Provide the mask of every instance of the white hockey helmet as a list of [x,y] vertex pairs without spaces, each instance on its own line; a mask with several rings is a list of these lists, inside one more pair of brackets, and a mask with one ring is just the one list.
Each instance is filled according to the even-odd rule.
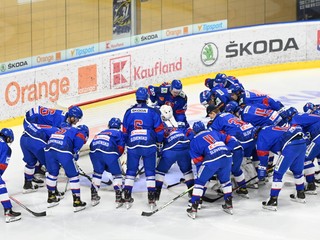
[[162,105],[160,108],[161,116],[163,121],[170,120],[173,116],[173,111],[171,106],[167,105]]

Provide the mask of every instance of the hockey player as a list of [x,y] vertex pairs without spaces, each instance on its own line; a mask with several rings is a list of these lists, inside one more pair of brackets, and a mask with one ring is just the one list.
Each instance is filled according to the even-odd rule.
[[310,102],[308,102],[304,105],[303,110],[305,113],[314,114],[320,115],[320,104],[317,104],[317,105]]
[[311,114],[305,113],[298,113],[297,109],[291,106],[286,112],[288,118],[289,124],[296,124],[300,125],[303,129],[304,133],[308,136],[308,144],[307,148],[305,161],[304,166],[304,171],[306,178],[307,185],[305,190],[306,190],[305,194],[310,194],[314,195],[318,193],[316,192],[315,177],[315,173],[314,158],[320,156],[320,115]]
[[160,160],[156,169],[156,200],[159,200],[162,188],[165,175],[176,161],[184,177],[184,182],[188,189],[194,185],[194,173],[193,175],[191,160],[189,152],[190,148],[190,140],[193,136],[192,130],[184,127],[179,127],[173,123],[172,123],[171,119],[173,120],[172,110],[170,106],[162,105],[160,109],[162,119],[165,124],[164,131],[164,135],[163,148],[161,154]]
[[37,162],[39,162],[42,166],[46,166],[44,149],[52,133],[57,132],[59,128],[46,125],[28,123],[24,119],[24,131],[20,139],[20,145],[23,155],[23,161],[25,162],[24,175],[25,180],[23,188],[23,193],[28,193],[32,192],[37,191],[38,187],[44,186],[44,182],[40,179],[35,179],[34,175]]
[[237,144],[236,140],[231,136],[222,134],[214,130],[211,131],[206,129],[204,124],[200,121],[193,123],[193,130],[196,135],[191,141],[190,146],[190,153],[192,160],[196,166],[197,170],[197,178],[196,178],[191,200],[192,205],[187,211],[188,216],[192,218],[196,218],[199,203],[200,199],[203,195],[205,185],[212,176],[216,174],[221,184],[224,195],[225,204],[222,207],[224,211],[230,214],[233,214],[232,196],[232,185],[230,179],[230,175],[232,160],[232,154],[230,150],[234,148],[232,144]]
[[147,105],[147,101],[149,97],[147,88],[139,87],[136,92],[136,99],[137,103],[126,111],[123,120],[123,131],[125,135],[127,150],[127,166],[124,190],[124,198],[127,208],[130,208],[133,201],[131,194],[140,159],[142,157],[145,171],[148,194],[148,201],[152,210],[155,206],[155,178],[156,158],[157,146],[161,147],[163,140],[164,129],[159,110],[158,110]]
[[90,145],[90,151],[89,155],[92,163],[94,172],[93,175],[91,189],[91,202],[93,206],[99,204],[100,198],[98,191],[100,187],[102,175],[105,169],[112,174],[113,178],[113,185],[115,192],[115,200],[117,208],[123,205],[122,190],[122,173],[119,161],[120,156],[123,154],[125,145],[124,139],[124,135],[120,129],[121,125],[121,119],[112,117],[108,123],[108,129],[106,129],[97,134],[91,142]]
[[242,120],[255,126],[265,126],[276,125],[281,126],[285,124],[286,122],[279,114],[278,112],[271,109],[267,109],[263,108],[262,104],[251,105],[247,105],[242,108],[238,106],[238,103],[234,101],[231,101],[227,104],[229,104],[228,111],[238,116]]
[[[255,138],[254,138],[257,128],[252,125],[241,120],[232,114],[227,112],[225,113],[220,113],[219,109],[215,106],[209,105],[207,108],[207,115],[211,119],[208,125],[209,128],[220,132],[221,131],[236,138],[239,144],[235,146],[232,150],[233,156],[232,155],[233,162],[231,171],[235,178],[237,185],[241,187],[236,191],[240,196],[248,198],[248,191],[246,187],[245,178],[244,174],[241,168],[243,157],[251,157],[254,149],[255,149]],[[227,110],[229,104],[227,104],[226,108]]]
[[4,209],[5,222],[8,223],[20,220],[21,218],[21,213],[19,212],[15,212],[12,210],[12,206],[8,193],[6,186],[6,184],[2,178],[2,176],[4,173],[9,163],[12,151],[9,145],[14,141],[14,135],[12,130],[7,128],[3,128],[0,132],[0,201]]
[[236,101],[241,107],[248,105],[253,105],[260,104],[262,104],[258,106],[261,108],[270,109],[281,112],[284,111],[284,105],[279,101],[277,101],[265,94],[258,94],[247,90],[243,90],[240,85],[235,84],[230,86],[229,89],[231,92],[231,96],[232,100]]
[[[38,106],[38,107],[33,108],[28,111],[25,116],[24,127],[26,127],[25,124],[33,123],[36,124],[41,124],[48,125],[56,127],[62,127],[76,125],[82,117],[83,113],[80,107],[76,106],[73,106],[69,107],[67,114],[63,111],[58,109],[54,109],[48,108],[42,106]],[[37,174],[38,173],[43,176],[45,172],[41,169],[43,169],[42,165],[38,163],[35,170]]]
[[188,127],[189,127],[186,116],[187,104],[187,96],[182,90],[182,84],[180,80],[174,80],[171,83],[171,85],[159,86],[160,87],[151,86],[153,85],[148,86],[148,94],[149,92],[151,102],[155,104],[155,106],[161,107],[163,105],[169,105],[172,107],[173,111],[173,115],[176,121],[179,122],[183,122],[187,128]]
[[200,93],[200,102],[203,106],[208,107],[206,106],[211,105],[218,106],[221,112],[225,110],[224,109],[227,103],[232,100],[228,91],[226,88],[220,86],[216,86],[209,91],[208,90],[204,90],[204,91]]
[[219,85],[225,88],[230,89],[228,88],[232,85],[238,84],[244,91],[244,87],[243,86],[237,78],[233,76],[227,76],[227,75],[223,73],[219,73],[214,77],[216,78],[209,78],[205,79],[205,86],[211,89],[216,86]]
[[270,198],[266,201],[262,202],[262,207],[265,209],[276,211],[278,203],[278,197],[283,185],[282,179],[287,170],[290,169],[294,176],[297,194],[295,195],[291,193],[290,198],[296,202],[305,203],[305,201],[303,167],[306,150],[306,143],[303,132],[301,127],[297,125],[293,125],[288,127],[270,126],[263,127],[258,134],[256,146],[257,150],[257,154],[260,162],[258,168],[258,176],[259,180],[264,180],[266,176],[266,172],[269,153],[270,150],[275,153],[280,152],[280,155],[274,168],[274,171],[272,185],[270,193]]
[[73,196],[73,202],[74,212],[77,212],[86,208],[86,203],[80,200],[80,190],[79,173],[76,167],[75,161],[77,161],[79,156],[79,152],[82,147],[86,142],[89,136],[89,128],[85,125],[80,125],[77,127],[69,127],[61,128],[59,131],[52,134],[45,148],[45,155],[47,167],[47,174],[46,181],[48,193],[48,207],[52,207],[58,205],[60,200],[56,193],[57,191],[57,178],[59,173],[60,165],[62,166],[64,170],[66,175],[69,179],[70,186]]
[[57,127],[61,127],[61,125],[65,126],[69,126],[76,125],[83,116],[83,113],[80,107],[76,106],[73,106],[69,107],[68,112],[66,113],[61,110],[48,108],[42,106],[38,106],[29,110],[26,114],[25,119],[27,123],[43,124]]

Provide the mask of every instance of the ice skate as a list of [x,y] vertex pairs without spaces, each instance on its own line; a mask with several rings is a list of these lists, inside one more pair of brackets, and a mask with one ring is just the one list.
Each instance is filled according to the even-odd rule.
[[48,191],[48,196],[47,203],[48,203],[47,207],[50,208],[55,206],[59,204],[60,199],[58,198],[57,197],[55,193],[56,192],[50,191]]
[[32,181],[28,180],[25,180],[25,182],[23,188],[23,194],[34,192],[36,192],[39,187],[37,184],[33,184]]
[[148,203],[150,207],[150,210],[153,211],[155,209],[156,205],[156,200],[155,196],[156,192],[154,191],[148,191]]
[[86,203],[81,201],[80,196],[73,195],[73,204],[74,212],[78,212],[85,209],[86,207]]
[[161,190],[161,188],[156,188],[155,195],[155,200],[158,201],[159,201],[161,193],[162,188]]
[[233,215],[233,207],[232,202],[232,198],[231,196],[229,197],[225,200],[225,204],[222,205],[223,211],[224,211],[229,214],[232,215]]
[[91,205],[94,206],[98,205],[100,202],[100,196],[98,194],[97,190],[93,187],[91,187]]
[[7,224],[8,223],[20,220],[21,218],[21,213],[19,212],[14,212],[11,208],[9,209],[4,209],[5,220]]
[[316,187],[315,182],[311,182],[306,184],[308,185],[305,187],[305,194],[312,195],[317,195]]
[[306,203],[305,195],[304,190],[300,190],[299,192],[298,190],[296,195],[294,194],[290,194],[290,199],[295,202],[302,203]]
[[40,166],[42,167],[36,167],[35,170],[34,177],[41,178],[45,178],[46,170],[45,166]]
[[187,212],[187,214],[190,218],[195,219],[197,215],[198,208],[199,202],[196,201],[195,203],[191,204],[191,207],[186,210]]
[[45,182],[41,179],[39,179],[35,177],[33,177],[32,182],[35,184],[39,187],[44,187],[45,186]]
[[270,199],[266,201],[263,201],[262,204],[263,209],[265,209],[273,211],[277,211],[277,197],[270,197]]
[[122,191],[120,190],[116,190],[115,193],[115,198],[116,208],[120,208],[125,202],[125,201],[122,197]]
[[130,209],[132,206],[132,202],[133,204],[134,200],[131,196],[131,193],[128,189],[124,189],[124,198],[126,209]]
[[56,188],[55,193],[56,197],[60,200],[64,198],[65,193],[63,192],[59,192]]
[[[203,202],[202,197],[198,202],[198,208],[196,209],[200,210],[202,207]],[[191,198],[188,203],[188,207],[191,208],[192,206]]]
[[240,188],[236,190],[236,193],[240,196],[244,198],[249,199],[250,198],[248,192],[247,188]]

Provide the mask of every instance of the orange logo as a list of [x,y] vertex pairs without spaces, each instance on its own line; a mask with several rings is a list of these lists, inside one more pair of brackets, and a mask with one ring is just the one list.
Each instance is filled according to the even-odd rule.
[[56,52],[56,61],[60,61],[61,59],[61,52]]
[[189,34],[188,27],[184,27],[183,30],[183,34]]
[[97,65],[95,64],[91,65],[90,65],[78,68],[78,93],[81,94],[89,92],[92,92],[97,90]]

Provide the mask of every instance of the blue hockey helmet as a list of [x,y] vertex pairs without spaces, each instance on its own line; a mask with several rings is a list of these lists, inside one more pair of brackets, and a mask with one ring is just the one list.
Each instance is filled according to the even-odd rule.
[[120,129],[121,125],[121,120],[118,118],[112,117],[114,118],[111,118],[108,124],[108,127],[111,128]]
[[79,119],[81,119],[83,117],[83,113],[80,107],[76,106],[72,106],[70,107],[69,108],[68,113],[68,117],[73,117]]
[[238,103],[235,101],[230,101],[230,103],[229,101],[225,107],[225,110],[223,111],[230,113],[234,113],[238,112],[240,108],[239,107]]
[[204,83],[207,88],[212,89],[214,86],[214,81],[215,79],[210,78],[206,78]]
[[136,92],[135,94],[136,96],[136,100],[140,100],[144,101],[148,100],[149,96],[148,94],[148,90],[147,89],[143,87],[139,87]]
[[219,84],[223,85],[224,87],[226,84],[227,78],[226,74],[222,73],[218,73],[215,78],[215,81],[214,81],[216,85]]
[[199,96],[200,100],[200,102],[202,105],[206,105],[210,103],[209,102],[211,99],[211,91],[209,90],[205,90],[201,92]]
[[206,128],[203,122],[201,121],[196,121],[198,122],[194,122],[193,125],[192,130],[193,128],[194,133],[196,133],[196,134],[206,129]]
[[182,89],[182,84],[180,80],[174,79],[171,83],[171,90],[181,91]]
[[294,115],[298,113],[297,109],[295,107],[291,107],[287,109],[286,112],[286,117],[289,119],[287,120],[291,120],[291,119]]
[[308,102],[304,105],[303,110],[306,114],[307,113],[312,113],[312,112],[314,109],[314,104],[310,102]]
[[232,84],[232,85],[228,87],[228,88],[230,92],[235,94],[239,94],[243,91],[242,87],[238,84]]
[[3,136],[5,141],[8,143],[12,143],[14,140],[14,134],[12,130],[8,128],[3,128],[0,132],[0,136]]
[[77,127],[85,136],[85,142],[88,140],[89,136],[89,128],[85,125],[80,125]]

